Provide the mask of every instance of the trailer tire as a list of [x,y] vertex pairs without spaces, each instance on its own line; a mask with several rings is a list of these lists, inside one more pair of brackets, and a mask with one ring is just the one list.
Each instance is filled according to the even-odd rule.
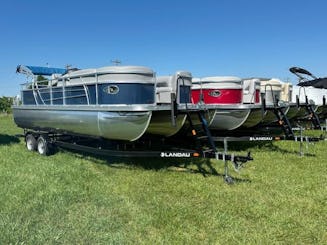
[[34,135],[30,133],[26,135],[25,138],[26,148],[30,151],[35,151],[37,148],[37,143],[36,138],[33,136]]
[[37,143],[37,150],[39,154],[45,156],[50,155],[51,151],[51,144],[49,138],[46,136],[42,135],[38,138]]

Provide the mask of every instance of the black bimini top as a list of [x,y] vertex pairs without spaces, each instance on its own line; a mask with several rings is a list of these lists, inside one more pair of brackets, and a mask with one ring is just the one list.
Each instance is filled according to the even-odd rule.
[[[311,86],[315,88],[323,88],[327,89],[327,77],[323,78],[318,78],[308,71],[302,68],[298,67],[292,67],[289,69],[291,73],[292,73],[299,77],[300,82],[296,85],[301,86]],[[305,75],[305,77],[303,76],[301,75]],[[306,78],[309,77],[311,78]]]
[[311,80],[298,83],[298,86],[311,86],[317,88],[323,88],[327,89],[327,77],[323,78],[319,78]]

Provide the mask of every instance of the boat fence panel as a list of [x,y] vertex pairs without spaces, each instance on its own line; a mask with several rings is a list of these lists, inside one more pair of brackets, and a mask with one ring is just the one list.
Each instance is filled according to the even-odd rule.
[[[145,84],[129,83],[125,84],[121,83],[104,83],[97,86],[93,84],[88,85],[66,86],[55,87],[51,86],[47,87],[41,87],[33,89],[32,88],[26,89],[22,91],[23,105],[34,105],[38,104],[45,105],[60,105],[64,104],[71,105],[85,105],[96,104],[96,92],[98,92],[98,104],[152,104],[155,102],[154,89],[154,84]],[[183,96],[183,102],[188,103],[188,96]]]
[[98,93],[99,99],[98,103],[101,104],[154,104],[154,84],[130,83],[125,84],[123,83],[104,83],[98,85]]
[[65,87],[65,101],[67,105],[74,105],[78,104],[79,105],[88,104],[87,101],[85,90],[83,86],[71,86],[69,87]]

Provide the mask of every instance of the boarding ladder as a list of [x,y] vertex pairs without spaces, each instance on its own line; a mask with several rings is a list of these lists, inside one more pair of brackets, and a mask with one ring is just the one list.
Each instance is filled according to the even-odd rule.
[[[321,126],[320,121],[318,116],[315,112],[313,108],[312,103],[311,105],[308,101],[308,97],[306,95],[305,100],[305,106],[304,104],[306,111],[307,111],[309,116],[309,120],[310,120],[312,124],[314,129],[321,129]],[[297,95],[297,99],[298,101],[298,97]]]
[[[233,154],[227,154],[227,142],[224,153],[218,152],[211,133],[209,129],[208,123],[205,117],[206,110],[203,109],[191,110],[188,109],[186,104],[186,110],[178,110],[177,102],[175,94],[171,94],[171,117],[172,125],[175,126],[176,124],[176,119],[178,114],[185,114],[190,127],[192,135],[192,139],[194,140],[195,146],[198,152],[202,154],[202,157],[207,158],[214,158],[217,160],[224,160],[224,180],[229,184],[233,184],[233,178],[229,174],[228,161],[231,161],[233,164],[235,169],[237,170],[241,169],[244,164],[248,161],[253,160],[249,152],[247,156],[236,156]],[[201,127],[198,131],[197,128],[199,127],[195,127],[193,120],[199,120]],[[192,118],[191,113],[194,115],[196,114],[198,119]]]
[[[189,112],[186,113],[187,117],[191,130],[192,136],[195,141],[196,145],[196,148],[200,149],[203,153],[204,155],[207,153],[216,153],[217,151],[213,138],[209,129],[208,126],[207,120],[205,118],[205,112],[200,110],[196,112],[199,120],[201,124],[201,129],[199,130],[198,131],[194,125],[192,118]],[[202,142],[206,141],[208,148],[209,149],[203,150],[202,143]]]
[[[308,101],[307,94],[306,96],[305,86],[301,86],[300,90],[300,92],[303,87],[305,98],[305,103],[304,105],[300,105],[299,96],[297,95],[296,97],[297,107],[304,106],[309,116],[308,118],[311,122],[314,129],[321,129],[321,126],[320,121],[318,116],[315,112],[312,106]],[[310,72],[302,68],[298,67],[292,67],[289,69],[291,73],[295,74],[299,79],[299,83],[310,81],[308,77],[312,79],[319,79]],[[323,100],[323,104],[324,106],[326,102],[326,98],[324,96]],[[304,75],[306,76],[301,76]]]
[[[284,112],[285,107],[279,105],[279,102],[277,98],[275,97],[274,97],[272,110],[276,117],[278,125],[280,126],[283,131],[285,135],[285,138],[290,139],[294,139],[295,137],[291,124],[286,115]],[[262,94],[262,100],[263,110],[265,111],[269,109],[271,109],[266,107],[266,101],[265,94]]]
[[[191,130],[193,139],[194,139],[196,144],[196,148],[203,154],[203,157],[207,157],[214,156],[218,160],[222,160],[224,163],[224,172],[223,176],[226,183],[231,184],[233,183],[233,178],[229,174],[228,161],[231,161],[236,171],[239,171],[247,161],[253,160],[249,152],[246,156],[240,156],[227,153],[227,142],[228,141],[224,140],[224,152],[218,152],[215,144],[214,138],[211,133],[209,129],[207,121],[205,117],[205,111],[201,110],[196,112],[199,120],[201,124],[201,129],[197,130],[192,120],[190,113],[186,112],[187,117]],[[208,148],[203,148],[204,143]]]
[[[193,140],[195,141],[195,147],[202,153],[205,158],[206,155],[213,155],[217,153],[216,145],[215,144],[213,138],[209,129],[207,119],[206,121],[205,114],[206,110],[202,109],[197,110],[193,111],[194,110],[188,110],[187,105],[186,103],[186,109],[181,113],[186,114],[186,116],[187,120],[190,126],[191,131]],[[176,119],[179,112],[177,102],[177,98],[176,96],[173,92],[171,95],[171,113],[172,125],[176,127]],[[193,122],[193,120],[199,120],[201,124],[202,128],[198,132]],[[205,139],[207,141],[208,149],[203,150],[203,144],[202,144]],[[196,113],[198,118],[196,119],[192,119],[191,112],[192,112]]]
[[282,106],[275,105],[273,111],[276,116],[277,120],[277,121],[279,125],[282,129],[284,133],[286,138],[294,138],[294,133],[292,129],[292,127],[287,117],[284,112],[285,107],[280,107]]

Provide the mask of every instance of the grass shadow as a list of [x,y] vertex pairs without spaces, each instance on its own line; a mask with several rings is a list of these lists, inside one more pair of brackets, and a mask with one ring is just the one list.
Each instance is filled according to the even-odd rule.
[[[257,141],[253,142],[248,141],[244,142],[229,142],[228,145],[228,151],[241,151],[252,150],[252,151],[257,149],[262,150],[267,150],[277,152],[283,154],[293,154],[300,155],[300,144],[299,146],[299,150],[289,150],[281,147],[275,144],[275,143],[279,141]],[[303,156],[313,157],[317,157],[316,156],[315,154],[307,153],[303,153]],[[223,149],[223,144],[221,143],[217,143],[217,147],[220,149]],[[302,146],[305,147],[305,145]]]
[[[256,148],[258,149],[262,149],[270,147],[271,144],[272,146],[272,141],[231,141],[229,142],[228,143],[228,151],[245,151],[252,150]],[[220,151],[224,149],[224,146],[222,142],[217,142],[216,145]]]
[[[101,164],[105,164],[111,168],[124,169],[142,169],[146,170],[159,171],[163,170],[168,171],[179,172],[183,173],[200,174],[205,178],[211,176],[224,177],[224,173],[219,173],[213,164],[212,159],[198,158],[155,158],[137,157],[133,158],[127,157],[113,157],[107,156],[91,153],[74,150],[67,150],[76,154],[76,157],[79,157],[83,159],[91,157],[93,162]],[[248,179],[245,179],[233,177],[234,182],[252,182]],[[223,161],[218,162],[223,166]]]
[[4,134],[0,134],[0,145],[4,145],[15,144],[20,142],[19,138],[15,136]]
[[291,154],[302,155],[308,157],[316,157],[316,154],[306,153],[301,154],[300,151],[300,147],[299,145],[299,149],[298,151],[294,150],[293,151],[284,149],[276,145],[272,144],[272,146],[270,148],[272,151],[279,152],[282,154]]

